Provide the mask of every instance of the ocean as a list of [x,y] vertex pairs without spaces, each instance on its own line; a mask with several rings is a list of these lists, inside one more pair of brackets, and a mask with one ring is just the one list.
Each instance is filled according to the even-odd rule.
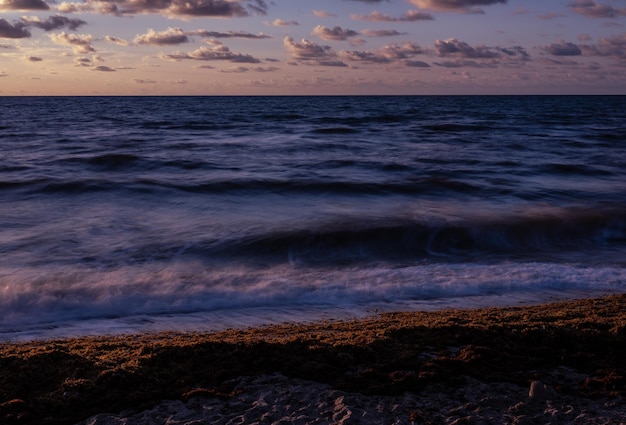
[[403,97],[335,96],[331,97],[0,97],[0,341],[172,330],[199,331],[291,321],[348,319],[381,312],[524,304],[626,291],[626,96],[411,96]]

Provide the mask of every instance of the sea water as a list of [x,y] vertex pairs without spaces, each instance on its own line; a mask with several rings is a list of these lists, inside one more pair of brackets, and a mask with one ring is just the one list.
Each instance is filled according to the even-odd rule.
[[383,311],[509,305],[626,291],[626,96],[484,96],[335,97],[0,97],[0,340],[167,330],[208,330],[267,323],[357,317]]

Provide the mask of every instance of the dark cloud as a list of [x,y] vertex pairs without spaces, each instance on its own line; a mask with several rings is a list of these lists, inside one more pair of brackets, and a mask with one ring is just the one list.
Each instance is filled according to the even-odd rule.
[[576,44],[569,42],[554,43],[548,46],[542,46],[542,50],[554,56],[584,56],[591,57],[596,56],[613,58],[622,61],[626,61],[626,32],[618,36],[608,37],[603,37],[595,44]]
[[582,55],[582,51],[577,45],[570,42],[562,42],[560,43],[554,43],[548,46],[545,46],[541,49],[554,56],[578,56]]
[[283,41],[284,46],[290,53],[292,58],[297,61],[308,65],[333,66],[345,67],[347,65],[339,59],[337,53],[329,46],[323,46],[311,41],[304,39],[299,43],[295,41],[292,37],[285,37]]
[[50,8],[48,4],[41,0],[0,0],[0,10],[49,10]]
[[191,36],[198,36],[208,38],[234,38],[257,39],[265,39],[272,38],[271,36],[263,33],[254,34],[252,33],[241,31],[232,31],[222,32],[203,30],[196,30],[192,31],[188,31],[187,34]]
[[20,20],[30,27],[34,27],[48,31],[60,29],[66,27],[71,30],[76,30],[81,26],[87,24],[87,22],[80,19],[74,19],[59,15],[49,16],[46,20],[42,20],[38,17],[35,16],[31,17],[22,17]]
[[92,68],[91,69],[92,71],[107,72],[114,72],[117,71],[113,68],[107,66],[101,65],[100,65]]
[[487,6],[497,4],[506,4],[508,0],[407,0],[411,3],[421,9],[425,9],[439,11],[446,11],[468,13],[485,13],[479,6]]
[[609,5],[601,3],[597,1],[589,0],[575,0],[570,3],[570,7],[575,13],[592,18],[614,18],[620,16],[626,16],[626,8],[616,9]]
[[332,29],[319,25],[314,28],[312,35],[316,35],[322,39],[329,41],[338,41],[347,40],[348,38],[356,36],[360,34],[356,31],[348,29],[344,29],[340,26],[336,26]]
[[367,21],[374,22],[413,22],[423,20],[433,20],[434,18],[431,14],[414,10],[410,10],[399,17],[394,17],[374,11],[368,15],[364,15],[352,14],[350,19],[357,20]]
[[203,46],[191,52],[176,52],[172,54],[163,54],[160,56],[164,59],[175,60],[185,60],[183,59],[206,61],[227,61],[237,63],[258,63],[261,61],[248,54],[234,53],[226,46],[218,42],[214,41],[212,47],[207,46]]
[[434,62],[435,65],[450,68],[470,67],[477,68],[493,68],[497,67],[501,64],[519,66],[530,60],[530,56],[524,48],[520,46],[506,47],[491,47],[482,45],[472,46],[466,43],[453,38],[445,40],[436,40],[434,53],[439,57],[448,59],[444,61]]
[[26,26],[23,22],[16,22],[13,24],[2,18],[0,18],[0,38],[9,38],[13,39],[30,38],[31,34]]
[[267,6],[263,0],[241,0],[237,1],[219,0],[108,0],[104,1],[98,0],[88,0],[84,2],[76,3],[62,2],[57,9],[61,12],[71,13],[80,12],[91,12],[103,14],[121,15],[148,14],[156,13],[171,17],[189,16],[200,17],[238,17],[249,16],[250,12],[262,14],[266,13]]
[[136,44],[155,45],[172,45],[185,43],[189,41],[188,37],[182,29],[178,28],[171,28],[171,27],[164,31],[157,32],[150,28],[146,34],[136,36],[133,42]]
[[34,62],[39,62],[44,60],[41,57],[31,56],[30,56],[25,58],[27,61]]
[[449,57],[451,56],[463,58],[470,58],[474,59],[478,58],[485,59],[490,59],[500,57],[499,53],[483,45],[475,47],[471,46],[465,42],[452,38],[453,39],[441,40],[437,40],[435,44],[435,48],[437,56],[444,57]]
[[405,61],[406,66],[413,67],[424,68],[428,68],[431,66],[427,63],[422,61],[418,61],[409,60]]
[[147,79],[134,79],[133,81],[138,84],[155,84],[156,82],[155,80]]

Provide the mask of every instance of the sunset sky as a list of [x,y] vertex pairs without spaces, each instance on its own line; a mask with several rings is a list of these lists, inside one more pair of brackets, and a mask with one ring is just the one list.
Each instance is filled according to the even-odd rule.
[[0,0],[0,95],[57,95],[196,94],[201,95],[288,94],[579,94],[626,94],[626,0],[296,0]]

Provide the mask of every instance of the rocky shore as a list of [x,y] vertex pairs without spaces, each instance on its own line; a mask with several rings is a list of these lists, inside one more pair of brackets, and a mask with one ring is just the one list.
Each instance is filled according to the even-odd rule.
[[626,294],[536,306],[385,314],[359,321],[275,325],[252,329],[235,329],[217,333],[174,333],[82,338],[0,345],[0,424],[87,424],[91,425],[280,423],[447,424],[507,423],[514,424],[626,424]]

